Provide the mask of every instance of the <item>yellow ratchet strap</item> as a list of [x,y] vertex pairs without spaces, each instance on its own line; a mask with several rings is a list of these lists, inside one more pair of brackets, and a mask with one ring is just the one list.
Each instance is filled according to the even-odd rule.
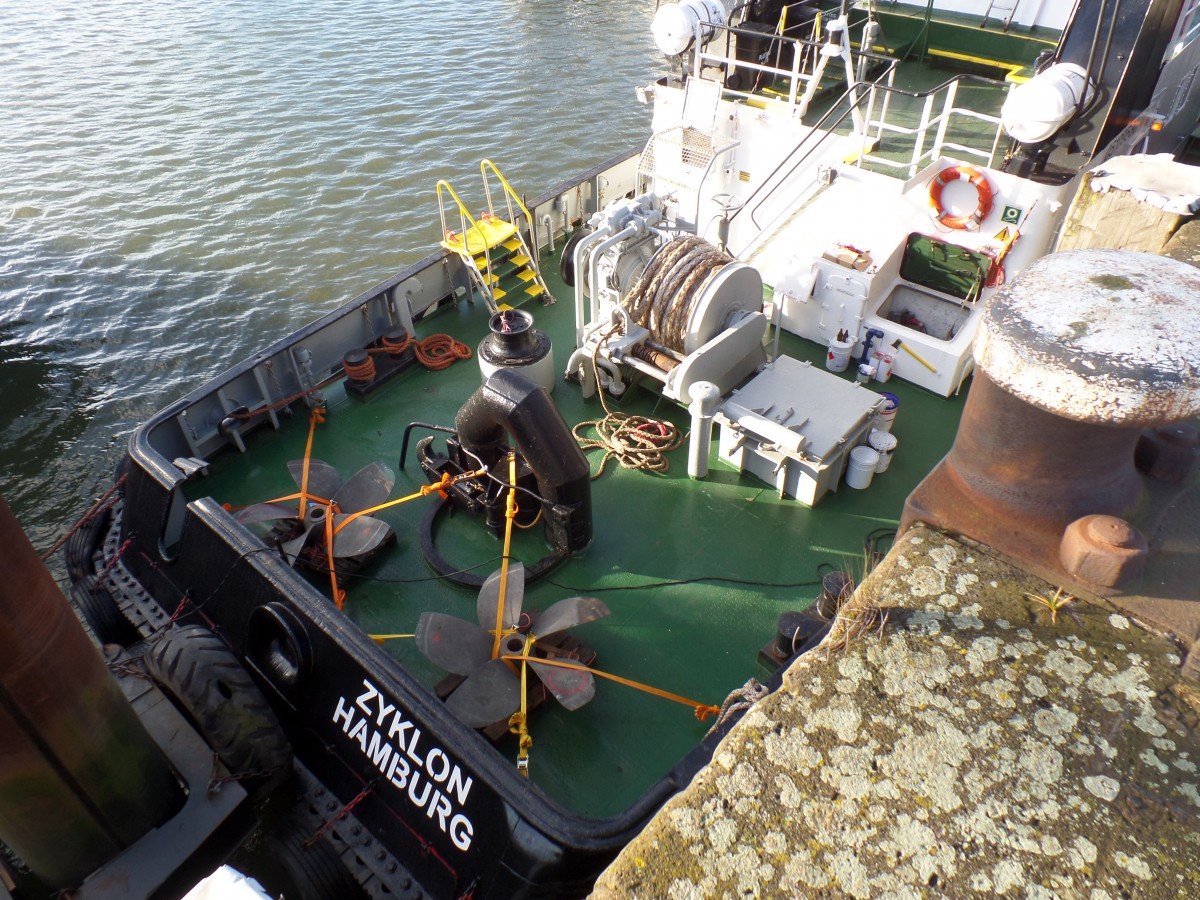
[[515,497],[516,475],[516,464],[515,453],[508,453],[510,484],[505,513],[506,521],[500,584],[494,634],[494,642],[491,655],[492,659],[498,658],[503,630],[504,613],[513,524],[518,510]]

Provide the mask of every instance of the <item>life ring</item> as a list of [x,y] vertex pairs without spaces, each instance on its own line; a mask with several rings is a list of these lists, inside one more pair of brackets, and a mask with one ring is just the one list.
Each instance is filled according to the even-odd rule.
[[[972,231],[978,230],[981,222],[992,209],[994,194],[991,186],[983,172],[977,168],[967,165],[957,165],[944,169],[930,181],[929,196],[930,215],[938,222],[948,228]],[[941,198],[944,187],[951,182],[962,179],[974,186],[977,196],[977,205],[974,211],[968,215],[958,216],[951,216],[942,205]]]

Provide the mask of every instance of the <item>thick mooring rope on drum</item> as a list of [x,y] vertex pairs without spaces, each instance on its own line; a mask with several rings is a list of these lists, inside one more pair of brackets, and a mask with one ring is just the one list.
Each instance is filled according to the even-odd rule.
[[709,281],[733,259],[728,254],[695,235],[676,238],[667,244],[652,258],[635,283],[625,301],[626,310],[635,322],[648,330],[656,341],[675,352],[683,352],[687,329],[697,303]]

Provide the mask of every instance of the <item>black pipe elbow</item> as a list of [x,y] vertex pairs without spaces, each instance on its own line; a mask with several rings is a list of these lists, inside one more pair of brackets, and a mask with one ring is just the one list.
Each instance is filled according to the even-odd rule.
[[593,535],[590,489],[590,468],[570,429],[546,390],[514,371],[501,369],[490,376],[463,405],[456,416],[455,427],[463,447],[480,458],[502,480],[507,480],[506,470],[500,464],[505,453],[506,435],[510,437],[534,474],[542,498],[547,540],[555,549],[570,553],[578,552],[590,544]]

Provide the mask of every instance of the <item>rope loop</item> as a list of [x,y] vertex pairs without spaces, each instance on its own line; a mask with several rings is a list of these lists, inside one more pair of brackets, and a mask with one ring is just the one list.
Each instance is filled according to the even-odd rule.
[[[769,688],[752,676],[743,686],[732,691],[722,705],[716,712],[717,718],[705,736],[710,734],[737,713],[748,709],[771,693]],[[700,717],[697,709],[698,718],[704,721],[704,717]]]

